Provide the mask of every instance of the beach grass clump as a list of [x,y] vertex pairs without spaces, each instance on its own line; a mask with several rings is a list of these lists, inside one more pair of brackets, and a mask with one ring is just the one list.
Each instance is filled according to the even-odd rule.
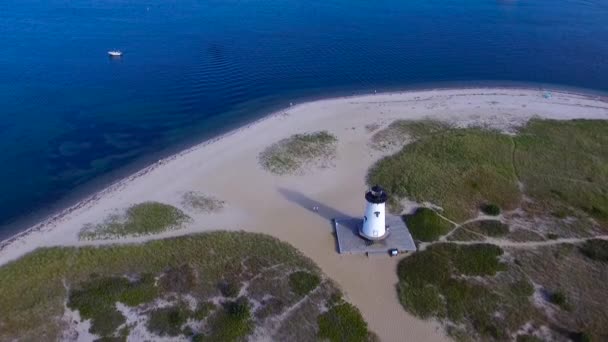
[[177,336],[183,333],[182,327],[193,314],[185,304],[182,303],[171,306],[162,308],[158,308],[151,311],[147,325],[149,331],[161,336]]
[[299,296],[303,296],[306,295],[313,290],[319,285],[321,280],[319,276],[305,271],[298,271],[289,275],[289,282],[291,290]]
[[592,260],[608,263],[608,240],[598,239],[593,239],[585,241],[579,249],[581,253],[587,257]]
[[372,137],[372,147],[376,149],[383,150],[396,148],[400,148],[408,142],[411,141],[417,140],[430,135],[439,133],[449,129],[449,125],[440,121],[428,120],[396,120],[389,125],[388,127],[377,132]]
[[404,219],[414,239],[425,242],[434,241],[438,239],[449,232],[452,227],[452,224],[442,218],[432,209],[422,207],[417,209],[413,214],[404,216]]
[[368,184],[378,184],[384,187],[390,195],[399,199],[407,197],[418,202],[430,202],[443,208],[443,214],[452,220],[463,221],[477,215],[477,210],[483,203],[495,203],[502,208],[511,209],[516,207],[520,199],[520,193],[512,162],[513,143],[511,137],[497,132],[478,129],[448,129],[422,138],[406,146],[395,154],[382,159],[372,166],[367,177]]
[[[475,277],[494,277],[500,272],[507,270],[507,266],[499,259],[503,252],[501,248],[488,244],[466,245],[442,244],[431,245],[425,250],[402,260],[398,266],[398,272],[399,282],[397,286],[400,301],[406,310],[421,318],[436,317],[446,319],[457,325],[462,325],[466,326],[480,336],[495,338],[504,338],[508,333],[503,323],[495,314],[501,311],[509,311],[509,306],[500,306],[507,303],[506,296],[502,296],[486,285],[481,281],[477,281]],[[526,292],[520,295],[526,298],[530,295]]]
[[332,342],[367,342],[371,336],[366,323],[358,309],[349,303],[344,302],[330,308],[329,310],[318,317],[318,324],[319,330],[318,337],[324,340],[328,340]]
[[217,212],[224,208],[225,202],[217,198],[194,191],[184,193],[182,200],[182,204],[184,207],[192,209],[199,212],[208,213],[212,213]]
[[112,239],[127,236],[137,236],[155,234],[169,230],[181,228],[183,224],[189,220],[189,217],[179,209],[167,204],[156,202],[145,202],[129,207],[123,215],[116,214],[110,215],[103,223],[86,226],[79,234],[79,238],[83,240]]
[[[305,272],[322,279],[319,269],[312,262],[291,246],[267,235],[239,232],[214,232],[152,241],[140,244],[76,247],[58,247],[39,249],[0,268],[0,340],[59,340],[66,325],[76,324],[62,320],[66,309],[77,311],[81,318],[80,324],[87,319],[91,320],[90,332],[101,338],[116,338],[128,333],[128,329],[120,304],[139,315],[135,324],[142,324],[137,329],[153,330],[157,334],[181,338],[187,335],[198,335],[229,340],[236,336],[245,336],[256,327],[265,330],[264,325],[301,300],[303,311],[296,307],[291,313],[316,324],[316,317],[321,314],[325,303],[337,289],[327,280],[318,285],[324,289],[304,298],[291,292],[290,274]],[[256,310],[265,310],[269,305],[278,308],[268,315],[258,319],[249,303],[245,310],[240,299],[226,299],[231,305],[217,307],[211,303],[219,294],[217,284],[228,278],[238,284],[249,284],[246,297],[256,301]],[[288,321],[278,323],[278,329],[293,335],[310,334],[309,325],[289,325]],[[275,305],[266,298],[270,298],[281,305]],[[311,280],[302,283],[310,287]],[[166,303],[165,309],[157,303]]]
[[272,173],[282,175],[302,172],[312,166],[318,166],[323,167],[327,166],[336,155],[337,139],[334,135],[326,131],[320,131],[311,133],[297,134],[282,140],[270,146],[260,153],[259,160],[263,168]]
[[566,210],[571,213],[585,213],[606,226],[608,222],[608,156],[608,120],[573,120],[567,121],[545,120],[531,120],[515,138],[516,147],[514,151],[515,166],[521,180],[524,184],[526,193],[538,202],[544,205],[548,212],[558,212]]

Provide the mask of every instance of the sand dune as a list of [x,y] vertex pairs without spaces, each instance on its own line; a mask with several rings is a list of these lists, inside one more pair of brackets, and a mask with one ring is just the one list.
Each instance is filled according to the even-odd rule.
[[[588,118],[608,119],[608,103],[605,99],[553,91],[549,97],[541,90],[510,89],[452,89],[383,94],[323,100],[301,104],[280,111],[255,123],[161,161],[124,180],[14,238],[0,244],[0,265],[42,246],[91,244],[96,242],[78,240],[78,233],[85,223],[99,222],[110,213],[135,203],[152,200],[180,206],[182,194],[189,191],[200,191],[226,201],[226,209],[214,214],[190,213],[194,220],[187,228],[149,237],[120,239],[120,243],[220,229],[243,230],[268,233],[292,244],[312,259],[343,288],[349,300],[359,307],[370,326],[384,341],[424,341],[445,340],[444,334],[436,323],[417,320],[406,313],[400,305],[395,290],[397,279],[395,269],[398,259],[385,257],[342,256],[337,254],[330,219],[339,216],[361,216],[364,205],[365,177],[368,167],[383,154],[370,147],[370,125],[385,127],[396,119],[415,119],[430,118],[444,120],[460,126],[475,125],[512,131],[534,116],[559,119]],[[302,175],[277,176],[263,170],[258,163],[258,154],[273,143],[293,134],[327,129],[338,138],[337,157],[330,168],[308,170]],[[104,241],[99,243],[114,243],[118,241]]]

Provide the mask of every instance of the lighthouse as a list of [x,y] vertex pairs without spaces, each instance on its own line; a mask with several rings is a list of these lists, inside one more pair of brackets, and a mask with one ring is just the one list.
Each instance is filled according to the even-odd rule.
[[375,184],[365,195],[366,203],[365,212],[362,225],[359,232],[361,236],[366,239],[375,241],[384,239],[389,235],[386,228],[385,211],[385,203],[387,200],[387,193],[379,186]]

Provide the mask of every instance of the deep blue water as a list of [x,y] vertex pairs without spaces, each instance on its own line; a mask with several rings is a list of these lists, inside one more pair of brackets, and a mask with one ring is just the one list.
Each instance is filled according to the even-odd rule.
[[[178,0],[2,0],[0,6],[0,236],[4,235],[26,216],[51,211],[60,203],[95,184],[107,182],[128,165],[139,165],[170,151],[257,117],[270,108],[306,98],[343,93],[414,87],[424,84],[513,81],[554,84],[608,92],[608,2],[604,0],[323,0]],[[119,48],[126,53],[119,61],[107,58],[106,51]]]

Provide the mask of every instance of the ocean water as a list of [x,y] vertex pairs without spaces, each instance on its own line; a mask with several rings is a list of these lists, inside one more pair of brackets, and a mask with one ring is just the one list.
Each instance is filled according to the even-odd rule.
[[[166,0],[2,0],[0,6],[0,237],[5,237],[30,219],[43,215],[124,173],[163,155],[256,118],[271,109],[307,98],[435,85],[520,82],[584,88],[602,92],[608,91],[608,2],[604,0],[381,0],[377,1],[349,0]],[[109,59],[105,52],[119,48],[126,54],[120,59]]]

